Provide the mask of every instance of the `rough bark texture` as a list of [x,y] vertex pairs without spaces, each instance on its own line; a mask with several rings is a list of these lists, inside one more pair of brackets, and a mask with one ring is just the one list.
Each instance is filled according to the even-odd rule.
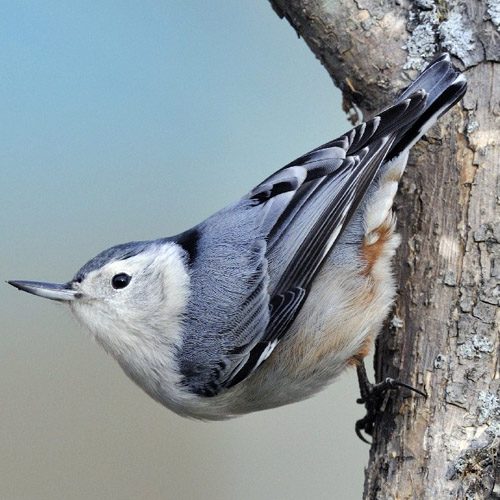
[[279,16],[285,17],[314,52],[343,92],[345,107],[355,122],[361,110],[366,116],[387,104],[396,91],[406,85],[434,54],[448,50],[469,79],[469,90],[463,102],[441,120],[414,149],[397,199],[399,231],[404,239],[395,262],[400,292],[395,311],[386,331],[378,338],[375,363],[377,379],[390,376],[427,390],[429,397],[425,399],[402,394],[390,396],[377,424],[365,479],[365,498],[389,499],[440,498],[492,498],[500,495],[499,461],[500,417],[499,333],[500,329],[500,65],[500,4],[498,0],[336,0],[269,0]]

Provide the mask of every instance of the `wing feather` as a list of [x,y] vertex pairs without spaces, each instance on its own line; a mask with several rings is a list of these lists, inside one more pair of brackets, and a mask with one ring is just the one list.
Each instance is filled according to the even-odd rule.
[[[200,225],[197,258],[193,264],[191,274],[193,294],[190,304],[181,358],[181,371],[193,392],[210,396],[243,380],[265,360],[289,329],[305,301],[315,276],[376,176],[381,164],[401,130],[417,115],[425,104],[425,93],[417,92],[371,120],[356,127],[344,135],[306,154],[274,173],[238,202],[216,214]],[[213,302],[207,305],[207,286]]]

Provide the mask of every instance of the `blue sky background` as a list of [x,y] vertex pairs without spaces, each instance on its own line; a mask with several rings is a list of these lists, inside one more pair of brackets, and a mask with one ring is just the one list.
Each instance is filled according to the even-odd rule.
[[[106,1],[96,2],[0,2],[0,278],[66,281],[88,259],[111,244],[174,234],[194,224],[250,189],[254,184],[295,157],[343,132],[349,126],[340,108],[340,94],[316,59],[287,23],[279,19],[266,1]],[[0,419],[0,498],[117,498],[238,499],[269,498],[359,498],[368,448],[354,437],[354,421],[363,414],[356,406],[357,389],[354,371],[311,401],[223,423],[207,424],[180,419],[152,401],[124,377],[117,366],[98,349],[61,306],[19,293],[4,284],[0,286]]]

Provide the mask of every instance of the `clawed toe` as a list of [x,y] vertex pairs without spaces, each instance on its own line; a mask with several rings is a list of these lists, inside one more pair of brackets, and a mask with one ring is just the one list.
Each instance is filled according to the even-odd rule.
[[356,422],[355,427],[356,435],[364,442],[371,444],[364,436],[363,432],[371,436],[373,435],[375,420],[381,408],[388,391],[392,389],[405,388],[414,392],[424,397],[428,397],[426,393],[407,384],[388,377],[382,382],[375,384],[370,383],[367,376],[365,367],[362,361],[357,367],[357,372],[361,396],[356,402],[364,405],[366,409],[366,416]]

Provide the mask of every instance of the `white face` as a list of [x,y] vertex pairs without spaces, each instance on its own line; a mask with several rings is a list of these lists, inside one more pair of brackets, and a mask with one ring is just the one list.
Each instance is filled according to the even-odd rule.
[[181,316],[185,310],[188,296],[189,280],[181,254],[176,245],[168,243],[160,245],[154,245],[134,256],[121,260],[112,261],[86,274],[80,282],[74,282],[73,289],[81,296],[69,303],[72,311],[82,324],[86,326],[105,349],[120,361],[129,360],[139,356],[150,356],[169,345],[177,343],[180,329]]

